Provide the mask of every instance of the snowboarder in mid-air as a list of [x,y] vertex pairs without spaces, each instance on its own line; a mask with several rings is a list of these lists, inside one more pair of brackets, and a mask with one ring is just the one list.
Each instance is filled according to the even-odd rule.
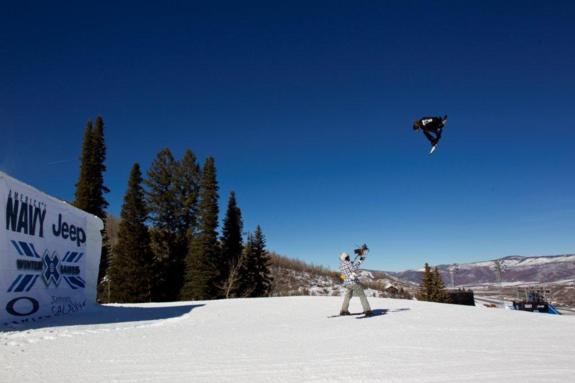
[[372,311],[366,297],[363,287],[360,283],[357,273],[361,264],[364,260],[369,250],[365,244],[359,248],[354,250],[356,256],[353,262],[350,260],[350,256],[344,252],[340,254],[340,266],[341,276],[343,280],[343,285],[346,290],[344,300],[341,308],[340,315],[350,315],[349,308],[350,300],[354,294],[360,298],[364,315],[368,317],[373,315]]
[[430,154],[434,152],[439,141],[441,137],[443,127],[444,127],[447,121],[447,114],[443,117],[424,117],[415,121],[413,125],[413,130],[417,130],[421,129],[427,138],[430,142],[432,146]]

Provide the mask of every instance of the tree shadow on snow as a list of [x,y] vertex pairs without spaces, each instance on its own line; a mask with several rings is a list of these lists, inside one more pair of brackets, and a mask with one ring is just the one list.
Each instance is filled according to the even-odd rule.
[[32,321],[16,323],[0,323],[0,332],[20,330],[37,329],[51,327],[92,325],[150,321],[168,319],[180,317],[191,312],[193,309],[204,306],[205,304],[188,305],[161,307],[140,307],[100,305],[88,310],[72,314],[53,316],[36,321]]

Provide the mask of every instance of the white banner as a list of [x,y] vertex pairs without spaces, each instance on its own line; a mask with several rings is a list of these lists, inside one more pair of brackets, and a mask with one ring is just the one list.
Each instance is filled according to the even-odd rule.
[[0,324],[4,324],[28,322],[85,310],[96,302],[96,288],[102,240],[101,233],[103,225],[101,220],[64,202],[49,196],[0,172]]

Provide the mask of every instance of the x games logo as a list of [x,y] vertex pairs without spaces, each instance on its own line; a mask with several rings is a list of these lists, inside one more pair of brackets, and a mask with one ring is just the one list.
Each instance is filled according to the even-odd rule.
[[17,269],[23,271],[16,278],[9,287],[8,292],[18,293],[30,291],[37,281],[40,276],[47,287],[52,285],[58,286],[63,278],[71,289],[84,289],[86,284],[84,279],[80,277],[80,267],[78,264],[79,260],[83,257],[84,253],[74,252],[67,252],[61,261],[56,251],[51,253],[46,248],[40,257],[33,244],[21,241],[16,241],[12,240],[11,243],[16,250],[18,255],[17,261]]
[[42,275],[44,282],[48,287],[52,281],[56,286],[59,285],[61,278],[61,274],[58,267],[60,262],[55,251],[50,258],[50,256],[46,250],[44,253],[43,261],[44,265]]

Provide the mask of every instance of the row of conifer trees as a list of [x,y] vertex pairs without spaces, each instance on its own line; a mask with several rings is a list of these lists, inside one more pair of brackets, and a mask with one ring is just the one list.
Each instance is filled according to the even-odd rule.
[[[99,278],[99,300],[111,302],[136,302],[214,299],[219,298],[265,296],[270,293],[271,286],[270,259],[265,246],[265,237],[260,227],[248,234],[245,244],[242,237],[243,224],[241,211],[237,204],[235,193],[230,193],[221,235],[218,235],[219,193],[214,157],[207,157],[201,167],[192,150],[187,150],[181,159],[175,159],[169,149],[163,149],[157,155],[144,177],[138,163],[132,166],[123,203],[117,239],[112,247],[105,235]],[[105,220],[108,204],[104,195],[109,191],[104,182],[106,150],[103,118],[97,117],[95,121],[87,122],[82,149],[80,175],[77,183],[74,205]]]

